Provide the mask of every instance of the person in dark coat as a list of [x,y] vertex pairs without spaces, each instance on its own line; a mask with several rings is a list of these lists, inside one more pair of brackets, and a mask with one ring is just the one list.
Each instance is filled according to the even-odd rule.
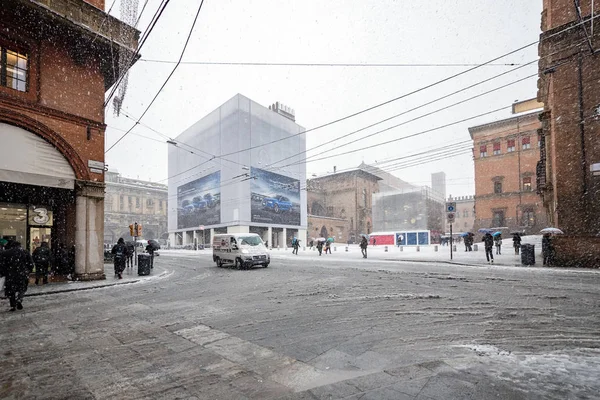
[[320,256],[322,255],[323,246],[323,242],[321,241],[317,241],[317,245],[316,246]]
[[153,267],[153,265],[154,253],[156,249],[152,244],[148,243],[145,249],[147,253],[149,253],[151,257],[150,261],[150,265],[152,269]]
[[519,255],[519,252],[521,244],[521,238],[520,234],[516,233],[513,236],[513,246],[515,250],[515,255]]
[[29,276],[33,269],[34,265],[32,258],[28,251],[22,248],[20,242],[13,242],[9,244],[8,249],[1,253],[1,261],[3,272],[5,276],[5,295],[9,298],[10,306],[10,311],[20,310],[23,309],[22,301],[24,293],[27,291]]
[[554,249],[552,243],[550,234],[547,233],[543,235],[542,240],[542,247],[543,265],[551,265],[553,260],[554,253]]
[[486,256],[488,263],[492,263],[494,262],[493,253],[494,239],[492,235],[488,232],[484,236],[482,240],[484,243],[485,250]]
[[127,268],[131,267],[131,269],[134,265],[134,261],[133,258],[135,251],[134,243],[130,242],[125,243],[125,244],[127,248],[126,263]]
[[69,273],[69,262],[68,253],[66,247],[64,243],[59,243],[54,256],[54,269],[57,274],[66,275]]
[[40,280],[42,280],[42,284],[48,284],[48,276],[49,270],[52,260],[52,254],[49,247],[47,242],[42,242],[40,246],[36,248],[33,252],[32,257],[35,264],[36,276],[35,280],[35,284],[38,285]]
[[368,242],[367,238],[363,236],[360,244],[361,252],[363,256],[363,258],[367,258],[367,252]]
[[122,274],[125,268],[126,264],[126,258],[129,253],[129,249],[125,243],[123,238],[119,238],[117,244],[114,245],[111,251],[114,257],[114,263],[115,275],[119,278],[117,279],[122,279]]

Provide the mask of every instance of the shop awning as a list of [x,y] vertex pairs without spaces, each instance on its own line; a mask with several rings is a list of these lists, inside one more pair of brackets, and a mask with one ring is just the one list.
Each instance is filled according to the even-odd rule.
[[63,155],[54,147],[38,136],[21,128],[0,122],[0,178],[0,182],[7,182],[68,189],[74,189],[75,177],[74,171]]

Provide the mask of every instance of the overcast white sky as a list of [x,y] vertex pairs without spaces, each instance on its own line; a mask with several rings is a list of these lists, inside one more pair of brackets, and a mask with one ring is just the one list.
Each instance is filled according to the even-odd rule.
[[[353,1],[349,0],[265,1],[206,0],[184,57],[185,62],[326,63],[479,64],[538,40],[542,0],[434,0],[423,2],[401,0]],[[167,145],[165,139],[144,125],[173,138],[238,92],[265,106],[279,100],[295,109],[297,123],[309,129],[413,91],[469,68],[465,66],[427,67],[423,66],[387,67],[229,66],[182,64],[139,125],[106,155],[106,163],[124,176],[155,181],[167,179]],[[307,164],[308,175],[355,167],[362,161],[374,163],[459,143],[470,139],[467,127],[510,117],[509,109],[386,145],[365,149],[367,147],[482,114],[536,96],[536,78],[531,78],[506,88],[325,154],[329,155],[355,149],[360,151]],[[536,73],[535,63],[504,76],[343,139],[336,138],[511,69],[516,66],[486,66],[356,117],[307,134],[307,148],[320,147],[309,154],[332,149],[350,140],[359,138]],[[144,61],[153,60],[177,61],[201,0],[172,0],[140,53],[143,57],[132,67],[123,110],[135,119],[141,115],[175,64]],[[472,155],[463,150],[455,157],[424,163],[421,156],[419,165],[390,171],[405,181],[421,185],[430,184],[430,174],[439,170],[447,173],[447,193],[456,196],[474,194]],[[109,148],[134,122],[123,115],[115,118],[111,107],[106,110],[106,144]],[[526,63],[537,59],[537,44],[495,63]],[[139,27],[143,32],[159,4],[160,0],[149,0]],[[118,0],[110,14],[120,17]],[[380,165],[387,170],[393,163]],[[113,0],[106,0],[107,11]]]

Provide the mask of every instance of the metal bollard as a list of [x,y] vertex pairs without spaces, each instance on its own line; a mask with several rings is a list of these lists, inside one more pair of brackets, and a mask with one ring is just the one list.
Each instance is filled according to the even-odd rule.
[[346,252],[348,252],[348,246],[346,246],[345,249]]
[[400,246],[400,251],[403,252],[403,246]]
[[434,251],[437,252],[438,252],[438,245],[434,245]]
[[337,251],[337,247],[335,245],[334,247],[334,251]]
[[473,246],[473,251],[478,251],[478,246],[479,245],[475,244]]
[[385,246],[385,250],[383,251],[388,252],[388,246]]
[[416,251],[419,252],[420,252],[420,246],[416,246]]
[[453,252],[456,252],[457,250],[457,249],[456,245],[453,245]]
[[306,251],[306,247],[303,247],[303,251]]

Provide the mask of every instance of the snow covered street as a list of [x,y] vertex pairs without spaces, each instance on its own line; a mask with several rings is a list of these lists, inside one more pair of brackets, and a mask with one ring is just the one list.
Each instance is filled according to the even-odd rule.
[[518,258],[507,247],[494,266],[486,265],[483,252],[456,252],[455,263],[447,263],[450,255],[424,248],[418,253],[411,249],[369,247],[369,259],[363,259],[358,248],[341,246],[329,256],[307,250],[293,256],[290,250],[273,250],[270,267],[244,271],[215,267],[209,251],[162,251],[156,262],[157,268],[172,271],[168,277],[135,284],[27,298],[22,313],[3,312],[0,334],[4,353],[0,367],[0,398],[66,397],[86,398],[311,399],[433,399],[492,398],[533,399],[595,398],[600,390],[600,345],[598,309],[600,276],[596,270],[574,270],[518,266]]

